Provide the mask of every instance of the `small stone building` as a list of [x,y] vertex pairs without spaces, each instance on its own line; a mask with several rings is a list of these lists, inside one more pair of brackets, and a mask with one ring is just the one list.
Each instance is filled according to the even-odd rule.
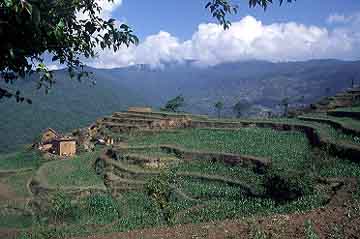
[[62,156],[74,156],[76,153],[76,142],[74,139],[70,138],[57,138],[59,139],[55,139],[53,143],[53,147],[55,154]]
[[38,145],[38,149],[42,152],[55,154],[61,156],[69,156],[67,157],[74,156],[76,153],[76,141],[74,138],[70,137],[65,137],[62,135],[56,132],[54,129],[48,128],[43,133],[41,137],[41,141]]

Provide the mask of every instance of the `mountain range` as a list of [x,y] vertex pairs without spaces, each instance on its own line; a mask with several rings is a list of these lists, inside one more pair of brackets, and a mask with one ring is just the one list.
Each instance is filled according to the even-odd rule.
[[360,84],[360,61],[343,61],[331,60],[315,60],[300,62],[287,62],[275,63],[264,61],[248,61],[229,63],[208,67],[197,66],[191,61],[180,63],[167,63],[158,68],[153,68],[148,65],[137,65],[124,68],[106,69],[87,68],[93,73],[92,79],[96,81],[96,85],[92,85],[87,81],[80,82],[70,79],[66,70],[58,70],[54,72],[56,83],[50,93],[45,95],[41,89],[36,91],[36,75],[24,80],[17,80],[12,87],[20,89],[34,101],[32,105],[15,103],[13,99],[0,101],[0,153],[9,152],[24,144],[29,143],[46,128],[50,127],[60,131],[68,131],[72,129],[85,126],[94,121],[99,117],[110,114],[115,111],[125,110],[129,105],[140,105],[158,108],[171,98],[181,94],[185,97],[186,105],[183,110],[188,112],[214,115],[214,103],[219,100],[224,102],[224,116],[232,116],[232,107],[238,100],[253,106],[249,111],[252,115],[267,108],[278,113],[281,109],[279,105],[282,100],[288,97],[292,103],[306,104],[314,102],[325,96],[333,95],[342,90],[351,87],[352,81]]

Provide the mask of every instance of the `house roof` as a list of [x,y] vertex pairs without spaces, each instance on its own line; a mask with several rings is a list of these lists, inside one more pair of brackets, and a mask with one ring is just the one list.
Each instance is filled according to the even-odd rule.
[[55,139],[55,140],[59,142],[72,141],[77,141],[73,138],[69,137],[63,137]]
[[59,132],[58,134],[54,129],[50,128],[46,128],[48,129],[44,130],[44,133],[48,131],[50,131],[56,135],[59,136]]

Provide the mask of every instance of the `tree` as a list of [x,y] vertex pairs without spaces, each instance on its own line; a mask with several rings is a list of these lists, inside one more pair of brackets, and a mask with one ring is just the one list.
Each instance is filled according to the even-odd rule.
[[[117,27],[114,19],[102,19],[101,14],[102,10],[97,0],[0,0],[0,99],[14,97],[19,102],[26,101],[31,104],[31,99],[25,99],[18,90],[5,87],[3,83],[10,84],[19,78],[23,78],[27,75],[36,72],[40,75],[37,84],[37,88],[44,88],[46,93],[54,84],[53,73],[45,63],[44,56],[49,55],[53,63],[66,65],[71,78],[75,77],[79,80],[89,77],[90,73],[84,70],[83,60],[87,58],[94,58],[97,54],[97,50],[107,48],[117,51],[122,44],[127,46],[138,43],[138,39],[129,26],[124,24]],[[231,25],[226,16],[237,12],[238,7],[229,0],[211,0],[205,6],[226,30]],[[258,5],[265,9],[273,0],[249,0],[249,6],[254,7]],[[80,19],[79,13],[86,17]],[[278,0],[282,5],[283,0]]]
[[241,101],[238,101],[232,108],[234,113],[235,113],[236,118],[240,118],[242,115],[243,111],[247,109],[250,106],[246,103]]
[[224,103],[221,101],[219,101],[215,103],[214,106],[217,112],[218,118],[222,117],[221,116],[221,112],[224,106]]
[[283,98],[281,101],[280,106],[281,104],[284,108],[284,112],[283,116],[288,117],[289,113],[289,105],[295,103],[304,102],[304,96],[301,96],[297,98],[293,98],[292,100],[288,97]]
[[288,115],[288,113],[289,103],[290,105],[289,101],[290,101],[289,97],[286,97],[281,100],[281,104],[284,108],[284,114],[283,114],[286,118]]
[[181,95],[179,95],[174,98],[169,100],[161,110],[163,111],[172,112],[178,112],[180,108],[184,107],[185,105],[185,100],[183,96]]
[[352,77],[351,80],[351,88],[354,88],[355,86],[355,77]]

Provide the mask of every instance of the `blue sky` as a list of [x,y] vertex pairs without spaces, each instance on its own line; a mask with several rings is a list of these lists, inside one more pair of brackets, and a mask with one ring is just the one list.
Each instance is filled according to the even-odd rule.
[[123,47],[116,53],[109,50],[99,51],[99,57],[85,63],[95,67],[104,68],[123,67],[136,64],[148,64],[154,67],[161,67],[167,62],[179,62],[191,60],[202,66],[209,66],[227,62],[231,62],[247,60],[266,60],[274,62],[285,61],[302,61],[313,59],[335,58],[345,60],[360,60],[360,0],[298,0],[292,3],[285,3],[280,7],[277,0],[265,12],[260,7],[249,9],[247,0],[232,0],[239,5],[239,13],[231,17],[232,27],[225,32],[210,15],[204,7],[208,0],[114,0],[115,4],[111,4],[106,0],[98,0],[104,10],[102,17],[111,17],[117,19],[118,23],[125,22],[133,28],[140,41],[138,46]]
[[[158,33],[161,30],[166,31],[176,36],[181,40],[185,40],[191,37],[191,36],[201,22],[215,22],[204,8],[207,0],[123,0],[121,6],[115,10],[113,16],[118,19],[124,20],[134,28],[141,39],[144,39],[146,36]],[[237,21],[247,15],[251,15],[265,24],[270,24],[276,22],[287,22],[292,21],[308,25],[327,26],[326,19],[332,14],[350,15],[360,11],[360,0],[299,0],[291,4],[285,3],[281,7],[276,2],[270,6],[266,12],[259,8],[253,9],[249,9],[247,0],[233,1],[238,4],[240,8],[239,13],[230,19]]]

